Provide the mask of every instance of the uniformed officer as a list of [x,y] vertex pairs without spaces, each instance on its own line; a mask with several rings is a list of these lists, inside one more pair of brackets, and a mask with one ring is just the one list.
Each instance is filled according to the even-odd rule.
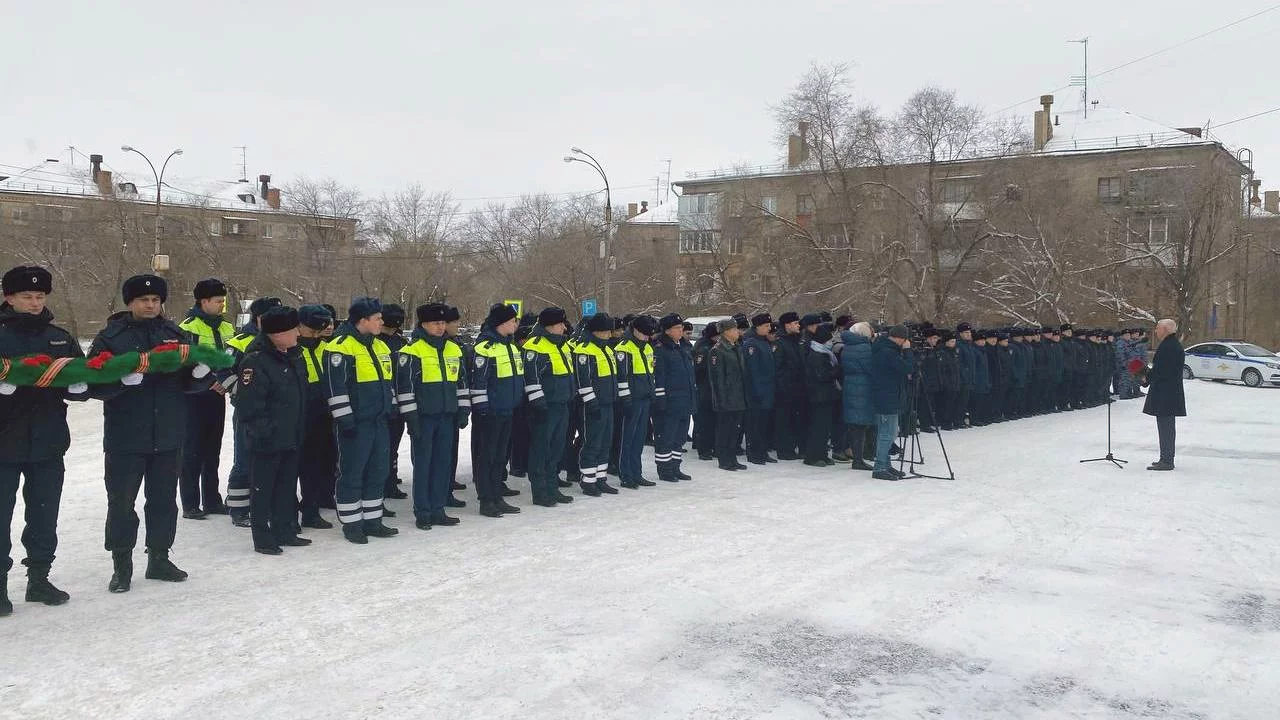
[[1011,333],[1010,355],[1011,367],[1011,381],[1007,396],[1007,405],[1005,414],[1008,419],[1019,419],[1026,416],[1026,398],[1030,367],[1030,353],[1026,343],[1026,329],[1021,327],[1013,327]]
[[585,495],[599,497],[602,493],[617,494],[618,490],[607,484],[607,472],[611,439],[613,435],[614,407],[619,395],[616,357],[609,344],[615,322],[607,313],[597,313],[585,321],[587,336],[574,347],[577,387],[583,415],[582,425],[583,442],[579,457],[582,490]]
[[1049,332],[1048,339],[1049,364],[1050,378],[1048,404],[1052,412],[1060,412],[1067,409],[1061,402],[1065,380],[1065,355],[1060,335],[1056,327],[1048,327]]
[[298,312],[291,307],[277,306],[264,313],[259,320],[260,333],[248,347],[240,366],[237,386],[238,406],[250,457],[252,537],[255,551],[266,555],[280,555],[283,547],[308,546],[312,541],[297,536],[297,503],[296,488],[299,471],[299,453],[304,443],[307,396],[307,368],[298,345]]
[[[132,551],[136,544],[139,520],[134,508],[139,491],[145,486],[146,545],[148,557],[146,578],[174,582],[185,580],[188,575],[171,562],[168,555],[175,538],[178,510],[176,501],[180,451],[185,433],[186,408],[185,393],[197,387],[192,369],[186,368],[167,373],[132,373],[119,384],[93,386],[90,394],[104,402],[105,482],[108,502],[104,547],[112,553],[114,570],[108,589],[118,594],[130,590],[132,574]],[[157,346],[182,342],[185,333],[163,315],[163,304],[167,298],[167,283],[156,275],[137,275],[123,282],[122,295],[127,309],[111,316],[102,331],[95,337],[88,354],[92,359],[105,351],[117,356],[133,352],[148,352]]]
[[939,390],[935,400],[935,406],[944,420],[941,426],[942,430],[956,430],[955,420],[957,413],[955,406],[959,403],[961,383],[961,365],[957,336],[949,330],[941,330],[941,346],[937,351],[938,386]]
[[518,319],[514,308],[503,304],[494,304],[491,309],[474,347],[474,358],[470,368],[471,406],[474,422],[472,433],[472,451],[473,473],[481,515],[496,518],[504,514],[517,513],[521,510],[505,501],[503,481],[509,456],[514,409],[524,400],[524,371],[521,351],[514,345],[513,336],[518,326]]
[[1006,398],[1012,375],[1008,333],[1002,330],[996,330],[989,338],[987,352],[989,373],[991,382],[991,392],[989,400],[988,422],[1003,422],[1005,419]]
[[334,526],[320,515],[320,508],[333,508],[337,474],[337,450],[332,419],[330,414],[322,380],[324,376],[326,348],[323,333],[333,331],[334,319],[324,305],[310,304],[299,307],[299,349],[304,362],[308,389],[304,433],[299,459],[299,471],[301,526],[317,529],[329,529]]
[[973,426],[984,426],[989,424],[989,405],[992,387],[990,370],[986,350],[988,337],[986,331],[978,331],[973,333],[974,363],[975,369],[970,421]]
[[745,386],[745,371],[739,341],[741,331],[735,319],[719,321],[719,338],[708,358],[708,376],[716,418],[715,453],[720,469],[732,471],[745,470],[746,466],[737,461],[735,446],[740,435],[743,416],[746,409]]
[[774,354],[776,367],[775,398],[773,417],[773,445],[779,460],[796,460],[799,456],[799,449],[802,442],[800,429],[803,425],[804,401],[802,356],[800,344],[800,318],[796,312],[789,311],[781,314],[778,319],[776,350]]
[[972,325],[967,322],[962,322],[957,325],[956,332],[959,379],[958,392],[950,420],[954,429],[967,429],[966,417],[970,409],[970,400],[976,380],[976,371],[977,351],[973,344]]
[[694,419],[693,444],[698,454],[698,460],[710,460],[715,458],[716,433],[715,428],[716,415],[712,398],[711,386],[708,374],[710,352],[714,348],[719,332],[719,324],[711,321],[704,329],[700,337],[694,345],[693,352],[697,390],[697,402]]
[[[400,443],[405,433],[404,420],[394,412],[388,420],[389,440],[389,470],[384,489],[384,498],[389,499],[405,499],[409,495],[399,488],[400,482],[398,464]],[[382,309],[383,327],[380,337],[394,355],[408,342],[401,330],[406,316],[404,308],[397,304],[384,304]],[[384,506],[384,516],[394,518],[395,512]]]
[[[23,563],[27,568],[26,601],[54,605],[66,603],[70,595],[53,585],[48,578],[57,545],[57,524],[64,477],[63,457],[71,444],[64,399],[86,400],[87,385],[78,385],[65,389],[16,386],[0,382],[0,491],[0,521],[4,529],[0,542],[0,616],[8,615],[14,610],[7,594],[7,574],[12,568],[10,530],[21,478],[26,515],[22,539],[27,555]],[[46,307],[47,296],[53,291],[51,274],[42,267],[18,266],[5,273],[2,281],[4,301],[0,306],[0,357],[10,360],[29,355],[45,355],[52,358],[83,357],[80,345],[70,333],[52,323],[53,315]]]
[[773,318],[767,313],[760,313],[751,318],[751,329],[744,334],[741,344],[745,373],[745,396],[747,409],[744,418],[746,438],[746,454],[748,462],[759,465],[778,461],[769,455],[769,444],[768,424],[774,408],[777,367],[773,345],[768,338],[773,326]]
[[834,324],[824,322],[818,325],[810,335],[808,351],[804,357],[805,387],[810,416],[810,422],[807,429],[804,459],[804,465],[820,467],[833,465],[836,461],[828,456],[833,405],[842,406],[838,383],[842,373],[838,358],[828,344],[833,338]]
[[[445,336],[455,342],[464,352],[464,367],[470,368],[473,356],[472,342],[460,335],[461,315],[459,308],[452,306],[448,306],[445,314],[446,326]],[[457,498],[451,493],[466,489],[466,485],[457,481],[456,474],[459,452],[460,431],[469,424],[469,414],[463,416],[453,434],[453,458],[450,476],[450,494],[446,502],[446,508],[462,508],[466,507],[466,502]],[[459,408],[470,410],[470,391],[465,395],[459,395]]]
[[[509,462],[509,476],[523,479],[528,476],[531,435],[527,402],[521,402],[513,413],[512,441]],[[523,348],[537,322],[538,314],[533,312],[526,312],[521,317],[516,331],[513,336],[513,342],[517,348]],[[513,491],[511,495],[518,495],[520,491]]]
[[937,404],[941,388],[938,346],[942,333],[931,322],[925,321],[918,327],[917,334],[924,342],[917,355],[917,364],[920,374],[919,382],[914,383],[919,394],[916,399],[917,415],[919,419],[919,430],[926,433],[933,432],[943,424],[944,418]]
[[395,373],[398,410],[407,427],[412,443],[413,477],[413,499],[416,527],[424,531],[436,526],[458,525],[459,520],[446,514],[446,505],[450,492],[451,469],[453,465],[453,434],[469,413],[469,406],[459,406],[459,399],[468,397],[463,351],[459,345],[446,337],[448,307],[440,303],[429,303],[416,308],[417,327],[414,331],[410,342],[399,351]]
[[696,387],[694,365],[691,347],[684,341],[684,326],[682,318],[677,314],[670,314],[660,319],[658,341],[654,357],[655,407],[661,407],[660,422],[655,425],[655,461],[658,479],[669,482],[693,479],[682,471],[681,465],[691,417],[696,400]]
[[[620,476],[619,460],[622,440],[623,418],[625,409],[630,403],[629,398],[622,395],[620,386],[618,401],[613,404],[614,417],[612,429],[613,434],[607,469],[607,475]],[[610,348],[615,348],[629,328],[635,315],[628,314],[620,318],[614,318],[614,329],[608,344]]]
[[573,498],[560,492],[559,473],[562,456],[565,452],[569,425],[569,406],[576,394],[573,357],[566,333],[568,322],[566,311],[557,307],[547,307],[538,314],[536,322],[524,344],[525,390],[530,433],[528,472],[534,503],[545,508],[572,502]]
[[649,426],[651,406],[655,395],[654,366],[654,353],[651,340],[658,332],[658,321],[651,316],[641,315],[632,319],[628,330],[615,346],[618,378],[618,393],[623,405],[621,442],[619,452],[619,468],[622,487],[633,489],[657,484],[643,477],[641,458]]
[[[234,525],[247,528],[251,525],[249,516],[251,488],[247,452],[247,444],[238,429],[238,419],[233,409],[233,464],[229,474],[226,502],[231,521]],[[258,319],[270,308],[280,306],[281,300],[273,297],[264,297],[253,300],[249,309],[250,319],[227,344],[236,360],[231,372],[224,377],[223,385],[231,395],[231,402],[235,405],[235,384],[238,378],[238,365],[249,345],[258,335]]]
[[[186,395],[187,423],[182,455],[180,478],[180,492],[184,519],[204,519],[210,514],[227,514],[227,508],[219,491],[218,469],[225,423],[226,387],[223,383],[232,373],[228,370],[210,374],[208,389]],[[197,282],[193,292],[195,303],[180,326],[199,344],[222,350],[235,334],[234,327],[223,318],[228,295],[226,287],[219,279],[209,278]]]
[[390,349],[380,338],[382,305],[376,298],[361,297],[352,302],[347,319],[327,344],[324,390],[339,437],[339,475],[336,494],[337,514],[347,541],[366,545],[368,537],[390,537],[398,534],[398,529],[386,526],[383,521],[383,496],[389,459],[387,420],[393,409],[393,362]]

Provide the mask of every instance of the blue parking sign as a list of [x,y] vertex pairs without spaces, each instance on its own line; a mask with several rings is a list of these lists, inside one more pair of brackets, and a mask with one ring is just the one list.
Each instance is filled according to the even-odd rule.
[[582,301],[582,317],[586,318],[597,313],[597,304],[595,299],[587,299]]

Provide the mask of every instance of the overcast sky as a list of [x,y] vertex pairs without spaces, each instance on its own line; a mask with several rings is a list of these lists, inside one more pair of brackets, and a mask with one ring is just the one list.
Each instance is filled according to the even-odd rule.
[[[561,162],[569,146],[580,145],[603,161],[619,203],[653,198],[655,180],[671,159],[675,181],[690,170],[777,162],[770,108],[815,61],[853,64],[858,95],[889,111],[922,85],[940,85],[991,111],[1030,99],[1017,109],[1029,119],[1038,95],[1058,88],[1081,71],[1081,48],[1066,41],[1090,35],[1090,73],[1100,72],[1273,6],[1269,0],[1214,4],[1181,0],[1076,0],[1071,3],[1018,2],[705,0],[416,2],[297,0],[246,2],[28,2],[0,0],[0,172],[48,157],[68,158],[67,146],[104,154],[114,170],[145,171],[145,163],[118,150],[125,142],[161,158],[176,146],[187,151],[170,166],[172,175],[237,178],[242,144],[248,146],[249,177],[271,172],[279,185],[299,176],[332,177],[376,195],[416,181],[431,190],[449,190],[469,208],[495,196],[595,190],[601,184],[588,167]],[[1173,126],[1217,124],[1280,106],[1280,71],[1274,48],[1280,29],[1279,9],[1093,81],[1092,98]],[[1227,144],[1252,147],[1264,188],[1280,188],[1280,112],[1222,129]],[[1080,104],[1075,89],[1056,92],[1061,110]]]

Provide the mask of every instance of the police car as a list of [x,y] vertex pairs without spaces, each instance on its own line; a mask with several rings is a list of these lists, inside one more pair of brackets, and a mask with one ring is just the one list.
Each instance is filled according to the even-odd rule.
[[1219,381],[1240,381],[1251,387],[1258,387],[1266,383],[1280,386],[1280,357],[1260,346],[1238,340],[1225,339],[1200,343],[1186,348],[1183,375],[1184,379],[1198,378]]

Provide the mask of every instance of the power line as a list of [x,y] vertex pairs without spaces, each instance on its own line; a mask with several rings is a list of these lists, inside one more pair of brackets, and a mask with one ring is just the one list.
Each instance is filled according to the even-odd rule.
[[[1091,78],[1098,78],[1113,73],[1130,66],[1182,47],[1186,45],[1261,16],[1280,9],[1280,2],[1264,9],[1226,24],[1217,27],[1159,50],[1150,53],[1089,76]],[[1027,103],[1037,101],[1040,96],[1038,95],[1012,104],[990,113],[987,115],[998,115],[1006,111]],[[1053,89],[1052,94],[1069,88],[1073,86],[1069,84]]]
[[1223,127],[1242,122],[1280,111],[1280,107],[1276,107],[1268,110],[1263,111],[1222,123],[1213,126],[1212,130],[1217,130]]

